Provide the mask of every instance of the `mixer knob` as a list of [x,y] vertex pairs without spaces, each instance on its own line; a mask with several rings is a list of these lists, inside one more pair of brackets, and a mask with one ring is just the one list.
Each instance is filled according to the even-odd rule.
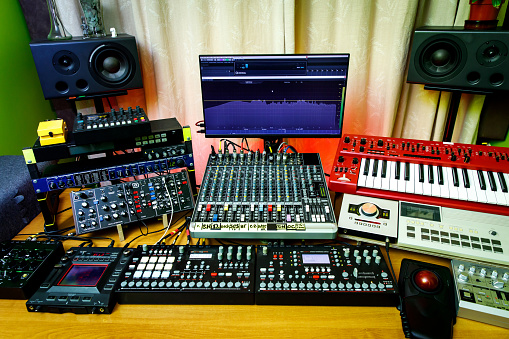
[[360,284],[356,282],[357,283],[353,283],[355,284],[353,285],[355,289],[358,289],[362,286]]
[[301,290],[305,288],[307,286],[302,282],[300,283],[299,284],[299,289],[301,289]]
[[505,272],[507,273],[504,273],[503,277],[501,278],[506,281],[509,280],[509,273]]
[[90,205],[86,202],[82,202],[81,206],[84,208],[86,208]]
[[384,288],[385,287],[383,283],[379,283],[378,286],[378,287],[380,290]]
[[354,286],[352,284],[348,282],[345,286],[346,286],[347,289],[350,289]]
[[372,253],[372,256],[376,258],[378,255],[378,250],[374,249]]
[[115,213],[111,216],[115,219],[118,219],[119,218],[119,214]]
[[363,252],[363,256],[366,257],[369,255],[369,251],[368,250],[364,250]]
[[232,258],[233,254],[230,252],[228,252],[227,255],[227,260],[232,260]]
[[458,268],[458,271],[462,272],[462,270],[463,272],[465,268],[463,264],[460,264]]
[[480,272],[480,276],[484,278],[486,275],[486,269],[484,268],[482,268]]
[[313,284],[310,282],[309,281],[306,285],[307,290],[308,289],[312,289],[313,288]]
[[103,205],[105,206],[102,206],[102,210],[107,211],[109,210],[109,207],[107,205]]
[[90,208],[89,211],[89,213],[93,214],[94,212],[95,214],[95,210],[92,208]]
[[361,256],[357,256],[356,258],[356,262],[357,264],[361,264],[362,258]]
[[475,266],[471,266],[469,269],[469,274],[473,274],[471,275],[475,274],[476,270]]
[[365,262],[366,260],[366,264],[370,264],[371,262],[371,256],[367,256]]
[[113,210],[117,209],[117,205],[113,203],[113,204],[110,205]]
[[267,285],[267,286],[269,289],[273,289],[274,287],[274,283],[273,282],[269,282]]
[[492,280],[493,279],[496,279],[498,276],[498,272],[495,270],[494,270],[491,275]]
[[376,256],[375,258],[375,262],[377,265],[381,263],[381,256]]
[[349,276],[348,272],[344,271],[342,274],[343,278],[347,278]]
[[282,284],[279,282],[278,281],[275,285],[275,287],[279,289],[280,287],[281,289]]
[[492,284],[495,288],[500,289],[504,288],[504,282],[499,280],[494,280],[492,283]]
[[100,200],[104,202],[105,202],[109,199],[105,196],[101,196]]
[[459,273],[458,280],[461,282],[466,283],[468,280],[468,276],[462,273],[460,275]]
[[354,250],[354,255],[353,253],[354,257],[357,257],[359,254],[359,250],[355,249],[357,250]]

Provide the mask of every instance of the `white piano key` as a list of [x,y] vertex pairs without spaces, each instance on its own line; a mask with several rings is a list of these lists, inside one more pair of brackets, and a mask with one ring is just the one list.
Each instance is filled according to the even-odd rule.
[[366,180],[366,187],[371,188],[373,188],[374,184],[374,178],[372,174],[373,172],[374,164],[376,160],[374,159],[370,159],[369,168]]
[[424,167],[424,182],[422,183],[423,185],[423,194],[427,196],[431,196],[432,194],[432,184],[429,183],[429,167],[430,166],[426,165]]
[[362,158],[361,160],[361,164],[359,168],[359,174],[358,181],[357,185],[360,187],[365,187],[366,185],[366,181],[367,177],[368,176],[364,175],[364,169],[366,161],[366,158]]
[[[414,168],[416,164],[414,163],[409,163],[409,180],[405,180],[405,191],[406,193],[415,194],[415,175],[414,177],[415,170]],[[404,165],[407,166],[407,164]]]
[[465,201],[469,200],[468,199],[468,196],[467,189],[464,185],[463,176],[463,171],[460,169],[458,169],[458,180],[459,184],[458,191],[459,199]]
[[[442,172],[443,184],[438,186],[440,187],[440,197],[447,198],[449,198],[449,184],[447,178],[447,174],[445,170],[446,169],[442,167]],[[438,177],[439,169],[437,165],[437,175],[436,180],[439,180],[439,175]]]
[[466,188],[467,194],[467,200],[470,201],[478,202],[478,198],[477,196],[475,182],[474,180],[477,180],[474,170],[467,169],[467,174],[470,186],[469,188]]
[[493,204],[497,204],[497,201],[496,196],[494,191],[492,191],[490,183],[488,177],[487,171],[482,171],[482,173],[483,173],[486,185],[486,196],[488,203]]
[[496,172],[492,172],[495,185],[496,185],[496,191],[494,191],[495,196],[496,200],[496,204],[499,205],[505,206],[506,204],[506,198],[503,192],[502,193],[502,189],[500,181]]
[[[509,173],[502,173],[503,176],[505,180],[505,182],[509,189]],[[504,195],[506,199],[506,206],[509,206],[509,192],[504,192]]]
[[395,179],[397,180],[397,191],[402,192],[404,193],[405,191],[406,184],[404,178],[404,169],[405,163],[401,161],[399,171],[400,174],[399,179]]
[[415,194],[423,195],[423,182],[420,182],[419,179],[419,168],[420,168],[419,164],[413,164],[416,165],[412,167],[414,168]]
[[444,171],[444,184],[445,184],[447,180],[447,185],[449,188],[449,198],[452,199],[459,199],[458,188],[459,187],[454,186],[453,176],[452,169],[451,167],[443,167]]
[[392,171],[392,164],[395,162],[391,161],[387,161],[387,172],[384,179],[383,177],[382,180],[382,185],[381,189],[386,190],[386,191],[390,190],[391,184],[390,186],[391,181]]
[[441,187],[438,182],[438,167],[436,166],[432,166],[433,178],[434,180],[432,184],[432,196],[436,197],[440,197],[441,190],[440,187]]
[[395,170],[396,162],[392,161],[390,163],[389,161],[388,167],[390,168],[389,185],[390,188],[388,189],[391,191],[397,191],[397,181],[395,178]]
[[374,178],[374,182],[373,184],[375,189],[381,189],[382,183],[381,172],[382,174],[382,166],[383,162],[382,160],[378,160],[378,163],[377,174]]
[[486,190],[482,190],[480,186],[480,184],[478,176],[478,172],[473,170],[468,170],[472,172],[473,180],[477,196],[477,201],[482,203],[486,203],[488,202],[486,194]]

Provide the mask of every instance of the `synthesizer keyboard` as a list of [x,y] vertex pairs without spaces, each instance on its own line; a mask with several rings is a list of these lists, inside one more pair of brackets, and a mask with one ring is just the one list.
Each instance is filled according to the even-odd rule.
[[269,154],[256,152],[257,153],[210,154],[190,226],[191,236],[199,238],[246,238],[269,239],[332,239],[336,237],[337,226],[319,154],[309,153]]
[[430,204],[459,209],[509,216],[509,195],[508,191],[509,177],[509,149],[502,147],[498,147],[391,138],[354,135],[345,135],[340,142],[332,168],[329,186],[332,191],[355,194],[380,198]]

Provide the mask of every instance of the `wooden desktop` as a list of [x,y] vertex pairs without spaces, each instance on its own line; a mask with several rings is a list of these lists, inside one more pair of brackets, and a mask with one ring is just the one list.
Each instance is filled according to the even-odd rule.
[[[5,300],[0,300],[0,322],[2,326],[2,337],[74,337],[93,338],[97,337],[120,338],[147,337],[240,338],[276,337],[281,338],[325,338],[329,337],[344,338],[404,338],[399,312],[395,307],[300,306],[230,305],[135,305],[117,304],[111,315],[78,315],[69,313],[61,314],[28,312],[25,305],[26,300]],[[509,338],[509,330],[458,317],[454,330],[454,338],[496,337],[501,338]],[[409,258],[449,266],[449,260],[394,249],[389,252],[397,278],[402,258]],[[140,229],[134,224],[125,229],[126,241],[121,243],[115,228],[90,235],[116,239],[115,246],[121,246],[140,234]],[[14,240],[25,240],[27,235],[43,231],[44,218],[39,214]],[[74,225],[71,209],[58,213],[57,220],[60,229]],[[136,239],[130,246],[155,243],[161,236],[161,232]],[[70,206],[68,190],[61,195],[60,210]],[[161,228],[162,221],[155,221],[147,224],[151,231]],[[79,245],[81,241],[68,240],[64,242],[64,249]],[[94,240],[94,246],[109,246],[110,240]],[[177,244],[184,244],[188,240],[183,236],[178,239]],[[185,214],[180,213],[174,216],[174,221]],[[182,219],[176,224],[172,228],[182,225]],[[386,256],[385,249],[380,251]]]

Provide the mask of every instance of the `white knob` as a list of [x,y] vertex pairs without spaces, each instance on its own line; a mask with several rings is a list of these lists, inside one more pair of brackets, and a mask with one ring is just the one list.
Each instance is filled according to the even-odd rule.
[[471,266],[469,269],[469,274],[475,274],[476,270],[475,266]]
[[496,280],[495,279],[492,283],[494,287],[498,289],[502,289],[504,286],[504,282],[502,281]]
[[491,276],[492,279],[496,279],[498,276],[498,272],[495,270],[493,270]]
[[114,28],[110,28],[110,31],[113,38],[117,37],[116,29]]
[[468,280],[468,276],[464,274],[459,274],[458,279],[461,282],[467,282]]
[[507,273],[504,273],[503,277],[501,278],[506,281],[509,280],[509,273],[505,272]]
[[486,269],[484,268],[482,268],[480,272],[480,276],[483,277],[485,277],[486,273]]
[[463,264],[460,264],[458,268],[458,269],[460,272],[464,271],[465,268]]

